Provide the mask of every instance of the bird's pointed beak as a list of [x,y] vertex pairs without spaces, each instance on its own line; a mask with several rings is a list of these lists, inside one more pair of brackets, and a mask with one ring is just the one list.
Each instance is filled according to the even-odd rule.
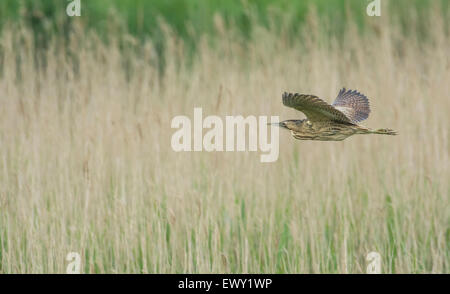
[[283,128],[285,127],[284,123],[282,122],[278,123],[267,123],[267,125],[276,126]]

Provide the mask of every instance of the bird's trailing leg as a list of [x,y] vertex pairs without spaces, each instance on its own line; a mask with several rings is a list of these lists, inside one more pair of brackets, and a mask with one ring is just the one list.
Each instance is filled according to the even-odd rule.
[[360,128],[358,132],[360,134],[375,134],[392,135],[397,135],[397,132],[391,129],[379,129],[375,130],[366,128]]
[[390,135],[397,135],[397,132],[391,129],[378,129],[372,132],[375,134],[379,134]]

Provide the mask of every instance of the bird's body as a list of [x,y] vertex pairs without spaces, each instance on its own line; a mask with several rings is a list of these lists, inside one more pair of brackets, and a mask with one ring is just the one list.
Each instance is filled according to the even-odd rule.
[[313,95],[293,94],[283,93],[283,105],[294,108],[304,113],[308,119],[298,120],[285,120],[278,125],[289,130],[294,138],[300,140],[341,141],[354,134],[377,134],[396,135],[395,131],[388,129],[383,129],[373,130],[360,125],[357,123],[367,118],[370,112],[369,103],[367,97],[355,91],[347,90],[345,88],[340,91],[334,103],[331,105]]

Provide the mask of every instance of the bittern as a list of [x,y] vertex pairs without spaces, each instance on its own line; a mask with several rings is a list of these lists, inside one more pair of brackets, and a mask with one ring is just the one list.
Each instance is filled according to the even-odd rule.
[[364,127],[358,123],[368,118],[370,111],[369,102],[366,96],[354,90],[346,90],[344,87],[339,93],[332,105],[327,103],[316,96],[312,95],[285,93],[282,96],[283,104],[287,106],[303,112],[307,118],[302,120],[285,120],[276,125],[289,130],[294,138],[300,140],[340,141],[354,134],[372,134],[395,135],[398,133],[390,129],[380,129],[374,130]]

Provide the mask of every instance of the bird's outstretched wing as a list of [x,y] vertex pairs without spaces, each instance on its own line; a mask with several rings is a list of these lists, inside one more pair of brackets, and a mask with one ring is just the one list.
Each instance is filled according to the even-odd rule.
[[307,116],[308,120],[312,121],[333,121],[345,123],[354,123],[345,114],[331,105],[322,100],[316,96],[312,95],[308,95],[295,93],[295,94],[285,92],[282,96],[283,102],[284,105],[293,108],[302,112]]
[[356,123],[364,120],[368,118],[370,112],[370,108],[368,98],[364,95],[360,93],[355,90],[346,90],[344,87],[339,93],[332,105],[341,112],[345,114],[353,123]]

